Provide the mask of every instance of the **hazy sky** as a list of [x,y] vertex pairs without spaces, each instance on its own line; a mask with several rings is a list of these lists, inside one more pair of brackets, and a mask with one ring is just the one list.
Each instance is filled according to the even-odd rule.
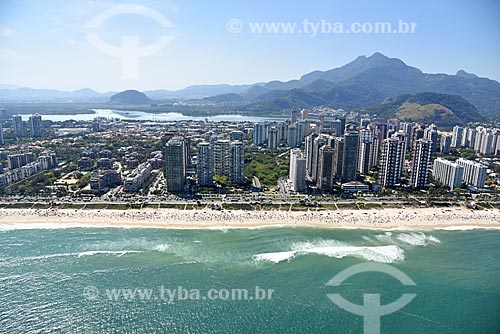
[[[222,83],[235,84],[292,79],[314,70],[325,70],[341,66],[360,55],[369,55],[378,51],[390,57],[396,57],[427,72],[454,73],[460,69],[500,81],[500,2],[493,0],[453,0],[385,1],[363,0],[280,1],[258,0],[247,1],[223,0],[198,1],[192,0],[151,1],[45,0],[0,0],[0,83],[38,88],[50,88],[73,90],[88,87],[101,91],[128,89],[179,89],[189,85]],[[349,28],[352,22],[391,22],[395,27],[399,20],[418,23],[414,34],[318,33],[315,37],[305,33],[251,33],[249,22],[289,22],[301,25],[304,19],[313,22],[340,22]],[[92,45],[86,37],[94,33],[109,45],[121,47],[122,36],[136,35],[140,45],[149,45],[165,35],[175,37],[172,42],[156,53],[139,59],[139,72],[135,78],[123,78],[122,59],[106,53]],[[166,28],[150,17],[132,13],[113,16],[91,27],[85,26],[96,15],[114,6],[125,3],[139,5],[156,11],[173,24]],[[242,24],[240,33],[228,32],[227,21],[235,18]],[[229,27],[239,30],[237,24]]]

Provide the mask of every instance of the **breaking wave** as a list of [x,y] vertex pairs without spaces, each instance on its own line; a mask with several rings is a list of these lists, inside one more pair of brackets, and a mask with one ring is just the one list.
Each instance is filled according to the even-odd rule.
[[431,235],[427,235],[423,233],[402,233],[397,236],[397,239],[405,243],[416,246],[425,246],[429,244],[430,243],[440,243],[441,241],[437,238]]
[[398,245],[372,246],[355,246],[344,244],[334,240],[309,243],[311,242],[292,244],[292,250],[288,251],[257,254],[253,257],[255,261],[263,261],[277,263],[288,260],[289,261],[296,257],[301,255],[312,254],[322,255],[335,258],[354,257],[374,262],[389,263],[400,262],[404,260],[404,251]]

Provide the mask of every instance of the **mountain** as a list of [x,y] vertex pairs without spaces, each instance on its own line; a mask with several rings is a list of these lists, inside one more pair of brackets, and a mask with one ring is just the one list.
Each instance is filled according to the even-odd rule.
[[[399,59],[386,57],[380,53],[374,53],[371,57],[362,56],[358,57],[353,61],[341,67],[326,71],[315,71],[304,75],[299,79],[286,82],[273,81],[261,86],[268,91],[254,97],[256,104],[251,108],[257,110],[261,107],[266,112],[285,104],[288,108],[314,107],[314,104],[309,105],[302,103],[306,100],[316,101],[323,104],[346,109],[366,108],[375,103],[381,103],[385,98],[406,94],[415,94],[423,92],[433,92],[445,94],[458,95],[476,107],[480,113],[490,119],[495,119],[499,117],[500,105],[500,84],[496,81],[474,75],[461,70],[454,75],[424,73],[419,69],[407,65]],[[301,90],[301,98],[297,100],[289,96],[298,94],[297,90]],[[265,97],[273,95],[273,91],[279,92],[274,101]],[[352,97],[352,101],[345,100],[348,94]],[[356,92],[353,87],[358,87],[360,91]],[[307,94],[311,97],[307,99],[303,94]],[[242,97],[248,94],[244,91]]]
[[469,122],[484,121],[485,119],[474,106],[459,96],[455,95],[426,92],[413,95],[407,94],[387,99],[382,103],[367,109],[366,111],[371,114],[385,119],[392,118],[397,118],[403,121],[407,121],[429,123],[434,123],[440,126],[450,127],[459,124],[463,125]]
[[152,100],[151,100],[143,93],[136,90],[127,90],[116,94],[110,97],[109,103],[116,105],[144,105],[151,104]]
[[383,80],[387,78],[394,79],[404,83],[402,76],[406,77],[410,76],[415,77],[424,75],[419,69],[408,66],[401,60],[394,58],[389,58],[378,52],[369,57],[359,56],[353,61],[339,68],[332,69],[327,71],[314,71],[304,75],[298,80],[292,80],[287,82],[273,81],[264,85],[265,88],[272,89],[286,89],[303,88],[314,83],[319,80],[330,83],[339,84],[350,81],[353,83],[360,84],[354,80],[364,81],[364,77],[382,74]]

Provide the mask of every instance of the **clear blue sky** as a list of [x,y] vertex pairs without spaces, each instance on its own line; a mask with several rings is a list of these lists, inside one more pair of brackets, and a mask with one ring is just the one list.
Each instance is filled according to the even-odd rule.
[[[39,88],[52,88],[70,90],[88,87],[101,91],[127,89],[179,89],[189,85],[223,83],[236,84],[275,80],[290,80],[314,70],[326,70],[343,65],[360,55],[369,55],[378,51],[390,57],[396,57],[427,72],[453,74],[460,69],[500,81],[500,2],[493,0],[426,0],[414,1],[392,0],[386,1],[364,0],[277,1],[261,0],[244,1],[226,0],[198,1],[194,0],[148,1],[48,0],[0,0],[0,83]],[[414,34],[320,34],[314,37],[303,34],[252,34],[249,30],[248,22],[296,22],[300,24],[305,19],[316,21],[342,22],[347,27],[353,22],[374,22],[387,21],[397,25],[399,19],[418,24]],[[119,46],[123,35],[137,35],[142,45],[152,43],[164,34],[175,36],[174,40],[159,52],[141,59],[139,77],[132,79],[123,79],[120,59],[107,54],[91,45],[84,36],[93,31],[109,44]],[[156,10],[173,23],[173,28],[163,28],[150,18],[134,14],[125,14],[111,18],[96,28],[86,28],[85,24],[100,12],[120,3],[139,4]],[[241,33],[227,32],[226,22],[234,17],[243,23]]]

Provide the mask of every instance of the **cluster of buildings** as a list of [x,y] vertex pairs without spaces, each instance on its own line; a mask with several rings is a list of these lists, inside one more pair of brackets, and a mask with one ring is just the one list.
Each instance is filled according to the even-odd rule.
[[437,158],[434,162],[433,171],[433,175],[436,180],[448,186],[452,190],[459,187],[463,184],[477,188],[483,188],[484,186],[487,174],[487,168],[483,165],[477,162],[461,158],[454,162],[441,158]]
[[276,149],[279,147],[300,147],[306,138],[312,131],[314,125],[316,133],[322,133],[340,136],[344,134],[346,124],[346,120],[343,113],[334,112],[311,112],[308,110],[301,111],[301,119],[298,119],[298,111],[291,111],[291,119],[284,122],[261,122],[254,124],[253,131],[253,145],[265,147],[272,149]]
[[85,150],[80,153],[80,158],[76,161],[77,167],[78,165],[79,170],[91,170],[96,167],[102,169],[112,169],[113,167],[112,152],[108,150],[102,150],[97,154],[91,150]]
[[9,186],[22,181],[39,173],[45,171],[55,168],[57,165],[57,161],[56,154],[51,151],[43,151],[37,158],[32,152],[28,152],[15,154],[6,154],[0,159],[8,161],[8,168],[4,170],[3,166],[0,165],[0,186],[5,187]]
[[[270,148],[276,148],[276,132],[279,146],[290,147],[290,168],[289,179],[293,190],[300,192],[305,190],[308,185],[329,193],[337,182],[342,184],[342,189],[347,188],[366,189],[366,186],[356,181],[378,171],[378,183],[371,183],[375,187],[393,188],[401,184],[403,177],[407,180],[406,184],[416,189],[426,188],[430,181],[431,172],[437,181],[445,183],[452,189],[463,184],[478,188],[483,188],[487,174],[487,167],[478,162],[462,159],[453,162],[442,159],[431,160],[435,152],[449,154],[452,147],[462,147],[471,148],[482,154],[500,154],[500,130],[482,127],[470,128],[455,127],[452,134],[440,133],[435,125],[417,124],[405,122],[395,119],[374,123],[362,118],[359,124],[346,123],[343,116],[319,113],[313,117],[306,111],[302,111],[302,120],[292,120],[281,123],[257,123],[253,129],[253,144]],[[295,141],[288,139],[296,133],[300,134]]]
[[[27,123],[30,134],[32,138],[39,138],[43,136],[43,131],[42,116],[38,114],[34,114],[29,117]],[[25,134],[25,130],[26,128],[25,123],[20,115],[14,115],[12,118],[12,127],[14,135],[18,137],[23,137]]]
[[[383,187],[392,188],[403,185],[417,189],[427,188],[431,176],[453,189],[464,185],[479,188],[484,187],[487,168],[479,162],[462,159],[453,162],[440,158],[433,160],[433,154],[439,151],[448,155],[453,147],[471,148],[484,155],[500,155],[500,129],[484,127],[454,127],[453,133],[440,133],[435,125],[417,124],[390,119],[385,122],[373,122],[367,118],[353,118],[341,110],[323,109],[291,111],[290,119],[281,121],[252,122],[208,122],[182,121],[169,123],[165,133],[165,123],[153,122],[128,123],[119,121],[111,121],[102,125],[102,130],[99,122],[91,123],[92,135],[97,139],[91,147],[85,138],[74,142],[68,137],[54,139],[48,136],[45,147],[54,147],[61,142],[75,145],[81,153],[76,162],[79,169],[90,173],[90,190],[101,193],[123,184],[123,192],[138,192],[146,188],[155,175],[163,171],[167,191],[173,193],[189,192],[194,182],[201,187],[213,187],[216,180],[228,184],[239,185],[245,183],[244,166],[245,139],[253,134],[251,141],[254,146],[273,150],[281,148],[290,148],[290,168],[288,177],[293,190],[301,193],[309,187],[328,193],[340,186],[345,190],[362,191]],[[31,153],[7,154],[1,158],[5,166],[0,165],[0,186],[10,185],[21,181],[42,171],[56,167],[57,161],[53,152],[47,151],[36,157]],[[11,128],[14,136],[21,137],[30,135],[34,138],[43,136],[42,117],[36,114],[24,122],[20,116],[13,116]],[[108,145],[110,141],[127,145],[111,152]],[[3,131],[0,123],[0,145],[4,145]],[[147,142],[149,146],[138,149],[136,145]],[[149,151],[159,150],[151,153],[144,148],[155,147]],[[364,184],[360,180],[370,180]]]
[[[244,184],[244,139],[253,123],[205,123],[185,121],[170,124],[165,133],[165,124],[157,123],[145,123],[127,127],[120,122],[112,125],[113,131],[95,133],[96,138],[100,138],[104,141],[113,141],[120,142],[120,137],[125,137],[128,144],[130,136],[144,136],[145,131],[152,137],[149,145],[159,147],[156,143],[162,142],[161,151],[155,151],[148,153],[150,158],[144,159],[144,152],[138,153],[135,146],[123,146],[112,152],[104,147],[100,141],[91,148],[87,144],[81,148],[79,157],[75,161],[79,170],[89,174],[89,188],[82,188],[98,193],[103,193],[114,187],[121,186],[122,192],[141,192],[145,190],[159,171],[163,171],[165,178],[166,190],[171,193],[182,193],[190,190],[190,186],[195,182],[202,187],[213,187],[218,175],[225,184]],[[63,141],[64,137],[55,141]]]
[[[435,125],[414,124],[401,122],[396,119],[391,119],[386,122],[372,123],[367,119],[361,119],[360,125],[346,124],[344,118],[328,119],[328,115],[318,117],[317,120],[303,120],[310,124],[304,128],[311,130],[304,138],[304,153],[297,149],[291,149],[290,178],[293,190],[300,192],[304,190],[306,182],[322,191],[331,192],[336,182],[343,184],[343,188],[354,188],[359,189],[361,185],[356,182],[358,175],[369,175],[375,166],[379,168],[379,182],[382,187],[391,188],[399,184],[405,171],[410,172],[410,185],[416,189],[425,188],[429,182],[429,174],[431,167],[431,155],[439,150],[438,130]],[[408,153],[411,157],[410,162],[406,163]],[[366,185],[361,187],[366,190]],[[305,162],[305,168],[302,167]]]
[[[29,127],[32,138],[37,138],[42,137],[43,133],[43,128],[41,115],[37,114],[33,114],[35,115],[30,116],[28,122]],[[21,116],[17,115],[12,117],[12,124],[13,132],[16,137],[23,137],[25,134],[25,126]],[[3,125],[4,124],[0,123],[0,146],[4,146],[5,144],[4,136],[3,131]]]
[[462,127],[457,125],[453,128],[453,132],[450,139],[450,147],[461,147],[473,149],[477,152],[486,155],[500,155],[500,129],[492,128],[487,128],[482,126],[474,127]]
[[[99,159],[97,159],[97,169],[92,172],[90,182],[90,189],[96,192],[106,192],[111,188],[123,184],[123,192],[138,192],[143,189],[145,185],[150,181],[153,170],[161,169],[163,165],[163,159],[162,152],[156,151],[151,153],[149,159],[143,163],[138,163],[138,154],[135,151],[131,154],[125,154],[126,150],[121,150],[124,160],[128,167],[134,168],[122,178],[122,172],[113,169],[114,160],[112,158],[112,152],[108,150],[103,150],[99,152]],[[95,156],[92,151],[87,150],[81,153],[85,156],[79,159],[77,163],[80,167],[82,160],[86,162],[90,159],[92,162],[91,169],[94,165],[92,160]],[[128,162],[132,160],[137,162],[131,166]]]
[[214,185],[214,176],[226,177],[229,183],[234,184],[242,184],[245,182],[244,175],[244,146],[243,142],[244,136],[243,132],[235,130],[230,132],[228,139],[221,138],[207,134],[204,139],[197,146],[197,155],[194,163],[192,163],[191,150],[191,142],[183,137],[175,136],[168,140],[165,146],[164,162],[165,170],[166,187],[168,192],[177,193],[184,191],[186,186],[186,179],[189,174],[195,174],[199,186],[204,187],[210,187]]
[[452,147],[461,147],[470,148],[484,155],[500,155],[500,130],[479,126],[474,128],[455,126],[452,134],[440,133],[435,125],[416,124],[390,119],[386,122],[371,123],[368,119],[361,119],[359,126],[350,124],[343,128],[339,128],[342,118],[331,121],[324,117],[313,120],[304,119],[303,111],[303,121],[307,123],[304,141],[296,146],[303,144],[304,152],[291,145],[289,178],[295,191],[304,191],[307,184],[315,186],[320,190],[330,192],[336,182],[343,183],[342,188],[359,188],[361,184],[355,181],[358,176],[369,175],[373,167],[378,167],[380,187],[393,188],[400,184],[403,177],[407,171],[409,185],[416,189],[427,188],[431,173],[436,180],[447,185],[452,189],[464,185],[483,189],[487,175],[487,167],[478,162],[461,158],[454,162],[439,158],[432,161],[432,155],[438,151],[448,155]]

